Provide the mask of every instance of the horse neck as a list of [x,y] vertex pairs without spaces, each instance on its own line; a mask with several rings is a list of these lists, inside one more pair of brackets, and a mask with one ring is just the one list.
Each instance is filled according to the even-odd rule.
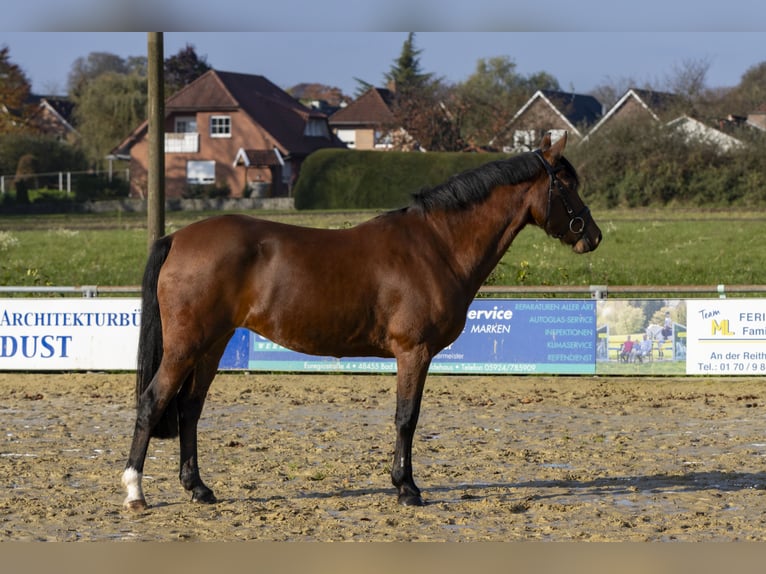
[[461,279],[477,291],[498,263],[517,235],[530,220],[529,211],[524,198],[528,185],[499,186],[483,202],[474,204],[463,210],[435,211],[429,214],[429,220],[436,231],[443,239],[453,259],[453,267],[455,272]]

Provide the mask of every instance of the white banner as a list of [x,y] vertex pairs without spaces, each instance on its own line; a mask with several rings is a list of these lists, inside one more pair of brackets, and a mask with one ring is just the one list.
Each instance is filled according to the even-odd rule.
[[756,299],[724,299],[702,300],[688,299],[687,304],[688,334],[687,365],[687,374],[730,375],[766,374],[766,300]]
[[139,298],[116,298],[112,299],[82,298],[41,299],[36,298],[16,298],[12,299],[0,299],[0,370],[135,370],[140,318],[141,302]]

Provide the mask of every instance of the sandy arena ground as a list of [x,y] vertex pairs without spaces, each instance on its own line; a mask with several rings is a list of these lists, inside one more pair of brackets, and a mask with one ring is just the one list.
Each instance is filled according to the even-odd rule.
[[151,441],[143,483],[150,509],[139,514],[123,510],[121,479],[134,422],[132,373],[0,374],[0,418],[3,434],[0,449],[0,541],[241,540],[292,541],[725,541],[766,539],[766,437],[764,381],[753,378],[655,378],[431,376],[428,381],[414,451],[415,478],[428,505],[421,508],[400,508],[388,475],[393,448],[394,381],[393,376],[221,374],[214,383],[200,423],[200,465],[203,478],[220,500],[212,506],[193,504],[177,480],[178,441]]

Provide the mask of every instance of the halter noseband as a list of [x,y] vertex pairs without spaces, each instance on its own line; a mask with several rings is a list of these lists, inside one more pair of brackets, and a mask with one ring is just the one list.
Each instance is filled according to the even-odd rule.
[[540,149],[536,149],[533,153],[539,158],[549,177],[548,201],[544,228],[548,234],[556,238],[562,237],[564,233],[557,235],[553,233],[549,228],[553,189],[555,184],[558,191],[558,196],[562,202],[570,218],[569,225],[569,230],[579,238],[584,235],[586,223],[584,217],[589,214],[589,208],[585,205],[576,215],[567,198],[567,190],[555,174],[565,166],[559,166],[554,169],[547,161],[544,157]]

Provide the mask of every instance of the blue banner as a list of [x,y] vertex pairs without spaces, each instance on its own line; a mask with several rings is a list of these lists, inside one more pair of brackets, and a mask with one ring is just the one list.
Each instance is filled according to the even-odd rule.
[[[521,300],[501,299],[477,299],[470,305],[464,330],[455,342],[437,355],[432,362],[430,372],[473,374],[486,373],[595,374],[596,324],[596,304],[591,300],[525,299]],[[243,369],[257,371],[324,372],[396,372],[395,360],[371,357],[351,358],[318,357],[290,351],[260,336],[245,330],[238,330],[228,346],[220,364],[220,369]]]

